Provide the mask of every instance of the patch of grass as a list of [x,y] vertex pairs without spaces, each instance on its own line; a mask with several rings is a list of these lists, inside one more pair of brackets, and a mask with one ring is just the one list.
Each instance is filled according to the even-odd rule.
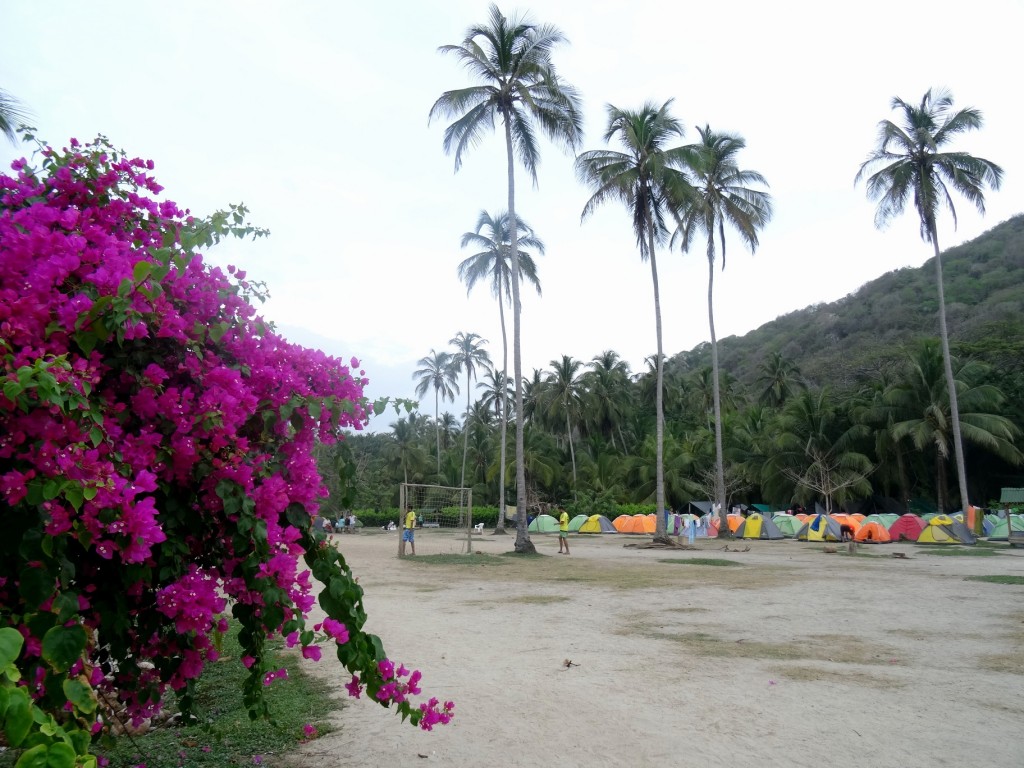
[[943,556],[972,556],[981,557],[994,556],[999,553],[991,549],[985,549],[965,548],[955,545],[936,545],[936,548],[922,547],[916,550],[920,554]]
[[729,567],[738,566],[744,565],[737,561],[720,558],[666,558],[657,560],[661,563],[695,565]]
[[977,662],[979,667],[988,671],[1020,675],[1024,675],[1024,649],[1017,649],[1010,653],[982,655]]
[[208,664],[196,687],[196,713],[208,726],[161,727],[131,740],[120,736],[114,747],[100,751],[112,768],[127,768],[143,763],[149,768],[179,768],[183,766],[252,766],[256,755],[261,756],[264,764],[275,764],[269,757],[289,752],[304,738],[303,725],[310,723],[323,735],[332,729],[325,717],[341,705],[332,698],[329,684],[303,672],[297,655],[270,652],[271,667],[286,666],[290,676],[266,689],[273,722],[251,721],[242,700],[242,687],[247,671],[240,662],[241,650],[236,640],[236,630],[232,630],[224,641],[224,661]]
[[788,666],[778,670],[778,676],[797,682],[825,682],[829,684],[843,684],[874,688],[885,690],[892,690],[905,687],[905,683],[894,679],[890,676],[881,676],[855,671],[822,668],[812,665]]
[[447,554],[425,555],[405,558],[408,562],[423,563],[434,565],[485,566],[503,565],[507,562],[499,556],[481,553],[472,554]]
[[1024,585],[1024,576],[1002,575],[989,575],[987,576],[966,576],[964,580],[999,584]]
[[998,542],[983,540],[979,540],[975,546],[979,547],[995,549],[1009,549],[1010,547],[1008,542]]
[[525,595],[508,599],[506,602],[522,604],[550,604],[564,602],[571,600],[568,596],[556,595]]

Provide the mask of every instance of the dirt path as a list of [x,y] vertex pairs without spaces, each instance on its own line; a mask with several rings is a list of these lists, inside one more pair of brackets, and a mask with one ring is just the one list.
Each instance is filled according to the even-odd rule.
[[[543,558],[480,557],[467,566],[395,558],[395,533],[334,537],[365,588],[369,625],[395,658],[423,671],[424,692],[457,702],[454,724],[424,734],[366,700],[350,702],[336,717],[337,731],[304,746],[293,763],[304,768],[344,766],[631,766],[860,768],[962,766],[1024,766],[1024,744],[1018,729],[1024,715],[1024,587],[964,580],[970,575],[1024,575],[1024,551],[1001,550],[993,557],[941,557],[904,544],[861,550],[875,556],[825,555],[820,545],[792,542],[754,542],[749,552],[722,552],[716,542],[698,540],[703,552],[671,552],[623,548],[623,536],[573,536],[571,557],[558,557],[556,538],[533,536]],[[497,555],[512,548],[511,537],[483,536],[476,549]],[[736,567],[682,564],[699,557],[731,560]],[[309,668],[334,676],[336,670],[323,663]],[[905,561],[887,556],[895,550],[909,553]]]

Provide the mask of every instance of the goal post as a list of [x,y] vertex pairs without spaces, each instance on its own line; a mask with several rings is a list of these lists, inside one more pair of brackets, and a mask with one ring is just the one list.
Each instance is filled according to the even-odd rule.
[[400,488],[399,554],[402,554],[402,531],[407,512],[411,509],[415,516],[414,543],[419,554],[440,554],[461,551],[472,553],[472,489],[433,485],[401,483]]

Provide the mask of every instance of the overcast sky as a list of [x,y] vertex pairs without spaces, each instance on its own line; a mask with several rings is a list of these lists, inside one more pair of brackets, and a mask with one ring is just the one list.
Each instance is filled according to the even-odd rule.
[[[443,91],[472,84],[455,60],[437,53],[438,45],[460,43],[467,26],[487,18],[487,3],[464,0],[371,2],[71,2],[0,2],[0,86],[24,102],[41,137],[56,145],[102,133],[131,154],[153,159],[166,197],[201,214],[242,200],[272,236],[260,242],[217,247],[207,258],[217,264],[235,263],[268,284],[272,295],[263,312],[293,341],[364,361],[372,396],[412,397],[415,363],[460,331],[480,333],[500,367],[501,341],[497,304],[483,285],[469,297],[457,278],[461,234],[473,228],[480,209],[497,212],[506,205],[505,145],[499,131],[468,155],[459,173],[441,148],[444,123],[427,124],[428,109]],[[943,249],[973,238],[1023,209],[1019,36],[1024,26],[1024,2],[868,1],[846,4],[750,0],[705,4],[596,0],[549,0],[501,8],[559,26],[570,41],[553,56],[562,77],[581,91],[585,112],[584,150],[602,148],[606,103],[629,109],[674,98],[673,114],[688,128],[683,142],[696,141],[695,124],[741,134],[748,142],[739,164],[766,176],[776,209],[754,256],[733,237],[726,272],[716,274],[716,327],[720,338],[743,333],[808,304],[836,300],[890,270],[922,264],[931,254],[912,211],[882,233],[873,228],[873,206],[852,182],[896,96],[916,103],[929,87],[948,87],[959,105],[982,109],[986,125],[954,146],[1003,165],[1003,189],[989,193],[985,218],[958,199],[959,229],[947,215],[938,224]],[[548,246],[538,265],[544,296],[523,292],[523,361],[526,375],[564,354],[587,361],[608,348],[616,351],[638,371],[656,347],[650,267],[640,260],[625,208],[610,203],[581,224],[579,215],[590,193],[575,181],[573,159],[542,139],[538,187],[517,167],[517,210]],[[700,243],[689,254],[659,253],[665,352],[670,355],[708,341],[707,262]],[[5,169],[24,150],[2,142],[0,159]],[[461,415],[465,391],[450,411]]]

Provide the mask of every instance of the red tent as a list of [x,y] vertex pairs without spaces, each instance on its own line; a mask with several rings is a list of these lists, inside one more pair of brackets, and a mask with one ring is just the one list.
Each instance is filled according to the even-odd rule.
[[923,519],[913,514],[907,513],[898,518],[889,528],[889,534],[892,541],[899,541],[902,539],[908,539],[912,541],[917,541],[920,533],[927,524]]

